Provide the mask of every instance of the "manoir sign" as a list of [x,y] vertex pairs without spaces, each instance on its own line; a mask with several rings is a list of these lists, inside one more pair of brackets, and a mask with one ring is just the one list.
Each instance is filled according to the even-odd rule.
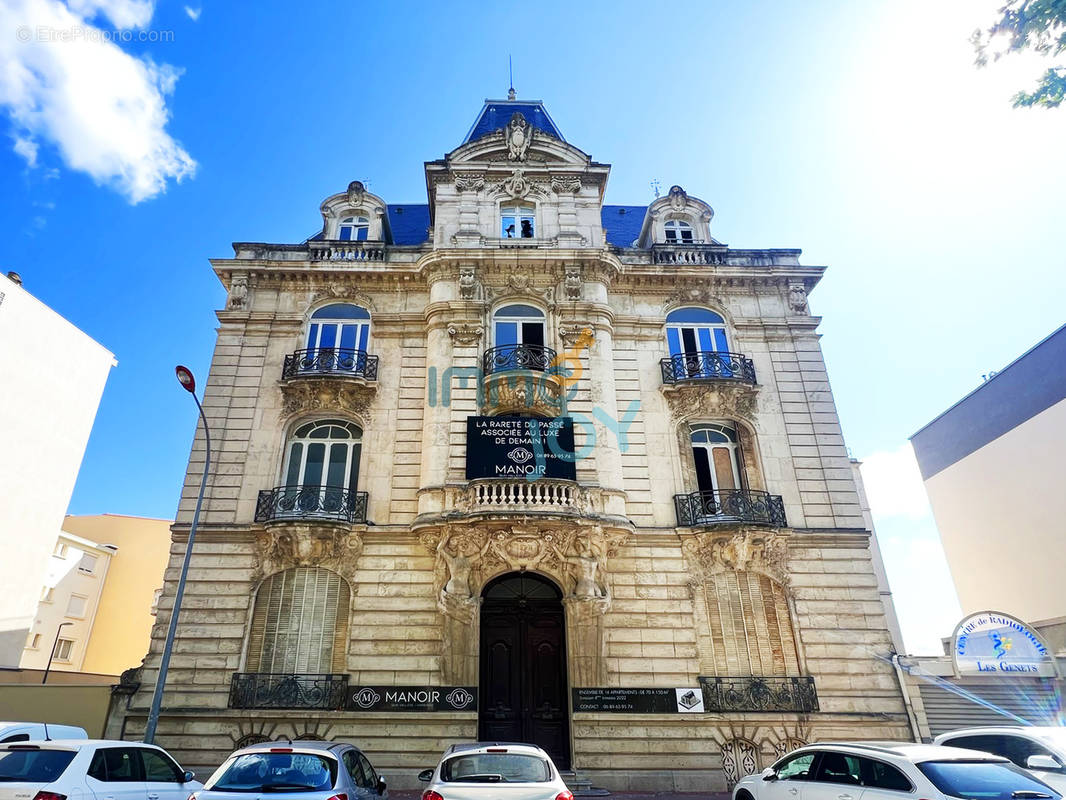
[[544,478],[576,480],[573,419],[569,417],[542,419],[507,416],[490,417],[470,416],[467,422],[466,478],[470,480],[482,478],[525,478],[529,480]]

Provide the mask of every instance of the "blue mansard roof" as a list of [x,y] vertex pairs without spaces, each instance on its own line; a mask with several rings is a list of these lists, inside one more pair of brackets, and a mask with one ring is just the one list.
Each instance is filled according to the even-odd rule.
[[555,138],[565,142],[564,138],[550,117],[541,101],[496,100],[486,99],[482,110],[462,143],[467,144],[499,129],[505,128],[515,112],[521,113],[532,127],[544,132]]
[[625,248],[632,247],[635,241],[639,238],[642,226],[647,209],[646,205],[637,206],[605,205],[601,207],[601,221],[608,244]]

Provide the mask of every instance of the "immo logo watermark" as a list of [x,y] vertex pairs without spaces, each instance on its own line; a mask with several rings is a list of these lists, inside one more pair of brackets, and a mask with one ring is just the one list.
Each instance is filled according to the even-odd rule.
[[[493,404],[503,390],[513,390],[510,397],[524,397],[526,408],[531,411],[555,407],[561,413],[568,402],[574,399],[583,370],[580,354],[594,341],[591,331],[584,329],[572,347],[555,357],[545,370],[515,369],[493,373],[497,378],[488,386],[489,395],[486,399],[486,373],[479,367],[449,367],[438,376],[437,367],[428,368],[428,407],[450,407],[454,383],[461,389],[475,388],[478,408],[483,407],[487,398]],[[528,426],[531,449],[517,448],[507,455],[518,464],[533,460],[536,466],[525,474],[528,481],[538,480],[544,473],[546,447],[556,458],[575,462],[591,455],[599,435],[597,421],[604,434],[616,436],[620,451],[626,452],[629,446],[627,433],[640,407],[639,400],[632,400],[620,418],[600,407],[594,407],[591,416],[577,412],[569,412],[575,427],[583,429],[586,435],[582,447],[571,452],[562,450],[556,438],[543,436],[537,419],[529,419]]]

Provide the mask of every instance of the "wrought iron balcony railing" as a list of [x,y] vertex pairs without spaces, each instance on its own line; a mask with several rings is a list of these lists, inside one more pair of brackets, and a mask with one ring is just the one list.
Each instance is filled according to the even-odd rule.
[[705,710],[711,712],[813,712],[819,710],[814,678],[810,676],[787,677],[781,676],[713,677],[699,676],[699,681],[703,690]]
[[483,370],[486,375],[501,372],[515,370],[530,370],[542,372],[547,371],[556,361],[557,353],[552,349],[543,345],[525,344],[513,344],[488,349],[484,354],[483,363]]
[[669,385],[685,382],[728,380],[757,384],[753,361],[742,354],[710,351],[680,353],[660,360],[663,383]]
[[305,376],[337,375],[362,378],[369,381],[377,380],[379,356],[369,355],[364,351],[345,348],[314,348],[299,350],[285,357],[282,373],[282,380]]
[[659,243],[653,244],[651,250],[653,264],[660,264],[685,266],[692,265],[721,265],[725,263],[726,246],[692,242],[688,243]]
[[293,519],[297,520],[308,519],[331,520],[359,524],[366,523],[368,496],[366,492],[353,491],[342,487],[307,485],[286,485],[259,492],[254,520],[258,522],[266,522]]
[[780,527],[787,527],[782,497],[762,491],[742,490],[713,490],[674,495],[678,526],[687,527],[742,522],[750,524]]
[[345,674],[237,673],[233,673],[231,681],[229,707],[236,709],[313,709],[336,710],[343,708],[346,698],[349,676]]

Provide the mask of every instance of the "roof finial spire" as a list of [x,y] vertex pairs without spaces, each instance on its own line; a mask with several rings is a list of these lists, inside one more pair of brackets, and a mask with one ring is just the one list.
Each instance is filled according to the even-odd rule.
[[508,93],[508,100],[516,100],[516,94],[515,90],[513,86],[513,74],[512,59],[509,53],[509,81],[510,87]]

